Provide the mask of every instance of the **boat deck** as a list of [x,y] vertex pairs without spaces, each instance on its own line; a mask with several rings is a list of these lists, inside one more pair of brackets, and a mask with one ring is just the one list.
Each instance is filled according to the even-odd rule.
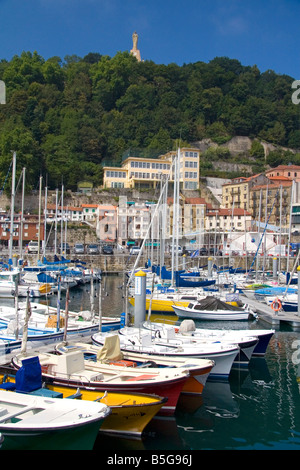
[[269,324],[273,327],[280,327],[280,325],[285,323],[291,327],[296,330],[300,330],[300,312],[297,313],[281,311],[279,312],[275,312],[267,305],[254,299],[251,299],[244,296],[239,296],[242,302],[249,304],[251,308],[256,311],[259,319]]

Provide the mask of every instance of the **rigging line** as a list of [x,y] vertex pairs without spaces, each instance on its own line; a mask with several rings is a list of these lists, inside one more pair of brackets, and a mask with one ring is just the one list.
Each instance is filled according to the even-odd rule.
[[10,164],[9,168],[4,181],[2,189],[0,191],[0,196],[1,196],[4,190],[5,184],[6,186],[7,179],[11,169],[13,163],[13,159]]
[[[265,225],[264,230],[259,243],[254,257],[251,265],[247,274],[246,281],[247,281],[249,274],[253,265],[255,261],[260,247],[266,231],[268,224],[270,218],[274,207],[277,195],[279,193],[279,189],[278,189],[275,195],[270,213],[267,220],[266,221]],[[267,202],[266,200],[266,204],[267,206]]]
[[17,193],[20,183],[21,182],[23,177],[23,173],[21,172],[17,185],[16,184],[15,195]]

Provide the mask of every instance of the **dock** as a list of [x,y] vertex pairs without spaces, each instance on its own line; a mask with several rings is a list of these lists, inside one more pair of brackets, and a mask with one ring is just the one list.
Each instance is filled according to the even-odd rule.
[[260,320],[270,325],[274,328],[280,328],[281,325],[285,324],[292,327],[295,330],[300,330],[300,313],[294,312],[287,312],[283,311],[276,312],[272,310],[272,308],[265,304],[254,299],[251,299],[245,296],[240,295],[240,300],[245,303],[246,303],[255,311],[258,316],[259,320]]

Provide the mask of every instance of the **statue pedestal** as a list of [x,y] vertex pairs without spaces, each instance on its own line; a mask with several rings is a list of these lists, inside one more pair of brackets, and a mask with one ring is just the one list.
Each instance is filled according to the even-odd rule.
[[141,55],[139,50],[137,49],[132,49],[130,52],[131,54],[135,56],[138,61],[141,61]]

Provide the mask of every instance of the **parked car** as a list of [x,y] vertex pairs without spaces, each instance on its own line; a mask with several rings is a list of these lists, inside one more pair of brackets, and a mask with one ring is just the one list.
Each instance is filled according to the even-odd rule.
[[39,245],[38,241],[30,241],[28,245],[28,252],[31,253],[38,253],[38,249]]
[[70,247],[68,243],[62,243],[62,245],[59,244],[59,252],[63,254],[70,254]]
[[220,250],[217,248],[210,248],[209,250],[209,254],[212,255],[218,256],[222,256],[222,254],[221,250]]
[[131,246],[130,253],[132,255],[138,255],[140,251],[140,247],[138,246],[133,246],[132,248]]
[[90,254],[98,254],[100,253],[99,248],[100,247],[96,244],[90,244],[87,249],[87,253]]
[[[179,245],[174,245],[174,250],[175,254],[176,252],[180,255],[183,254],[183,250],[181,246]],[[170,245],[169,250],[170,253],[172,253],[172,245]]]
[[182,256],[185,255],[185,256],[189,256],[193,254],[196,250],[195,248],[189,248],[183,247]]
[[102,253],[105,254],[113,254],[113,250],[112,246],[108,245],[106,245],[102,247]]
[[85,252],[84,245],[81,243],[75,243],[74,248],[74,253],[77,254],[84,254]]

